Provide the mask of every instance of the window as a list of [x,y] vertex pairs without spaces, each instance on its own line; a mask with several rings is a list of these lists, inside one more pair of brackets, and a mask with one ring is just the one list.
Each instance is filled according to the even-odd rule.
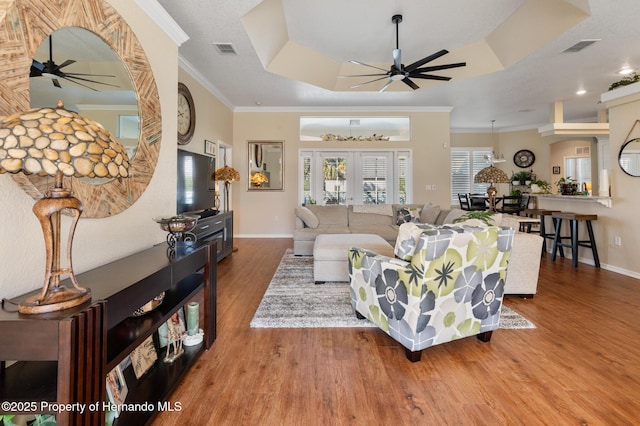
[[124,138],[137,139],[139,134],[139,115],[119,115],[117,137],[121,139]]
[[409,202],[410,186],[410,153],[406,151],[385,150],[377,151],[352,151],[348,150],[330,151],[301,151],[300,156],[300,200],[303,204],[316,202],[325,205],[405,203]]
[[592,184],[591,173],[591,157],[565,157],[565,164],[566,176],[576,180],[579,185],[579,190],[581,190],[583,183]]
[[488,183],[474,183],[473,181],[476,174],[484,168],[491,164],[484,157],[492,154],[492,148],[452,148],[450,160],[451,172],[451,205],[458,205],[458,193],[485,193],[489,185]]

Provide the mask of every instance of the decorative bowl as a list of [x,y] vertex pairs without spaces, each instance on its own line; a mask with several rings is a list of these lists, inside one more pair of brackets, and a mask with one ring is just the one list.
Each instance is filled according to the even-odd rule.
[[136,317],[142,316],[154,310],[161,305],[165,296],[165,292],[163,292],[148,302],[144,305],[132,312],[131,316]]
[[187,232],[192,230],[196,225],[199,218],[196,216],[182,215],[174,216],[167,218],[158,217],[153,220],[160,224],[161,229],[172,233],[177,232]]

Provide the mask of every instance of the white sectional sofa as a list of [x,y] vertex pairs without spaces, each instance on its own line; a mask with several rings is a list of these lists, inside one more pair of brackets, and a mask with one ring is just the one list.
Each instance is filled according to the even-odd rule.
[[308,205],[296,208],[296,226],[293,234],[295,255],[312,255],[314,243],[317,236],[323,234],[371,234],[378,235],[394,246],[398,233],[398,209],[411,209],[419,215],[419,222],[434,224],[449,223],[466,212],[458,209],[440,209],[438,205],[426,204],[409,204],[405,205],[397,204],[387,204],[385,205],[365,205],[361,206],[329,205],[325,206],[317,205]]
[[[294,231],[294,254],[312,256],[316,237],[323,234],[371,234],[378,235],[385,239],[391,246],[395,246],[398,233],[398,209],[413,209],[417,222],[440,225],[453,223],[454,219],[464,214],[464,211],[457,209],[442,209],[431,204],[412,204],[408,205],[392,204],[381,206],[330,206],[310,205],[296,208],[296,227]],[[509,271],[505,284],[505,294],[532,297],[536,294],[542,246],[542,237],[532,233],[519,232],[518,218],[509,215],[495,214],[494,225],[507,226],[515,230],[514,241],[510,259]]]

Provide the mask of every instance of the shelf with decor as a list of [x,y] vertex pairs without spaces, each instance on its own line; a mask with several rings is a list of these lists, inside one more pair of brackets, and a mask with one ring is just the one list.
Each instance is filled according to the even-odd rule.
[[[26,315],[4,309],[0,311],[0,396],[3,401],[40,401],[87,404],[106,400],[107,395],[105,378],[110,371],[119,366],[122,361],[151,336],[155,336],[154,343],[157,359],[139,379],[135,378],[132,368],[125,368],[124,375],[128,390],[124,403],[152,401],[153,411],[122,412],[113,425],[144,424],[153,417],[184,375],[202,352],[213,344],[216,336],[216,243],[199,242],[191,243],[178,242],[172,249],[164,243],[76,276],[78,281],[91,289],[93,302],[64,311],[43,315]],[[174,314],[195,298],[201,302],[201,326],[204,332],[202,343],[185,347],[184,354],[171,363],[162,362],[167,350],[156,346],[157,330]],[[104,424],[105,412],[100,410],[89,412],[62,412],[57,415],[58,424]],[[133,317],[134,312],[161,293],[165,296],[155,310]],[[30,413],[41,412],[24,405],[14,412]],[[5,361],[19,360],[6,368]]]

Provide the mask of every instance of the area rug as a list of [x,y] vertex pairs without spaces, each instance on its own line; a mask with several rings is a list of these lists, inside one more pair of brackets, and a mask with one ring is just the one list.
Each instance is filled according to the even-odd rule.
[[[251,328],[329,328],[352,327],[375,327],[375,325],[367,320],[357,319],[351,304],[348,283],[328,282],[324,284],[316,285],[313,280],[313,258],[308,256],[294,256],[290,248],[284,255],[260,304],[250,324]],[[534,324],[519,314],[503,304],[500,321],[500,328],[509,329],[535,328]]]

